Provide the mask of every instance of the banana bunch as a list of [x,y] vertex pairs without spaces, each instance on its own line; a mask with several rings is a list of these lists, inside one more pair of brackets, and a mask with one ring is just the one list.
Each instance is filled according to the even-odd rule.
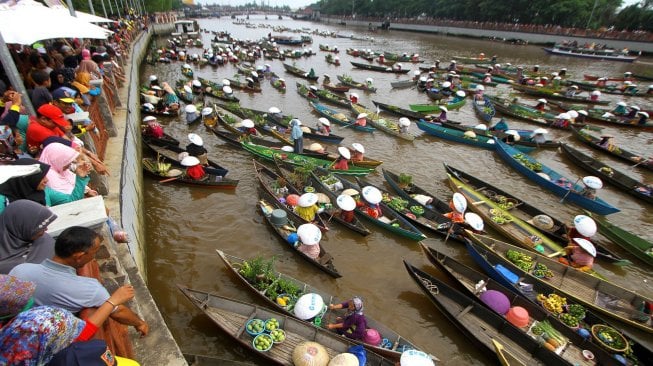
[[548,297],[542,294],[538,294],[537,299],[542,305],[545,309],[553,313],[559,314],[563,312],[563,307],[567,305],[566,298],[560,296],[556,294],[550,294]]
[[171,168],[171,163],[166,163],[159,161],[158,160],[156,168],[157,172],[163,175],[166,175],[167,173]]

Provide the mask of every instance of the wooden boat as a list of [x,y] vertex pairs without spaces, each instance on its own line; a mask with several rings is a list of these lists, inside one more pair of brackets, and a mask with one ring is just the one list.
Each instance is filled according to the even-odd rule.
[[483,100],[473,98],[473,105],[476,115],[484,121],[489,123],[494,116],[496,112],[492,102],[487,96],[483,96]]
[[498,315],[464,294],[450,287],[440,280],[413,266],[404,260],[404,264],[410,276],[437,308],[444,315],[473,343],[474,347],[490,352],[494,352],[493,339],[499,340],[522,363],[530,365],[574,365],[557,354],[540,345],[538,341],[530,337],[524,336],[523,332],[510,323],[502,316]]
[[408,80],[403,80],[391,82],[391,87],[394,89],[402,89],[411,87],[415,87],[417,85],[417,81],[415,80],[410,79]]
[[388,104],[372,100],[373,104],[379,108],[383,110],[402,117],[406,117],[411,118],[416,120],[423,119],[425,115],[420,113],[415,112],[411,110]]
[[238,80],[234,79],[227,79],[225,80],[229,80],[230,84],[231,87],[246,91],[247,92],[254,92],[258,93],[262,92],[262,90],[260,86],[260,84],[257,79],[252,79],[254,80],[254,84],[253,86],[249,86],[247,82],[242,82]]
[[298,94],[304,98],[308,99],[311,102],[317,102],[320,100],[319,99],[315,93],[313,96],[309,88],[303,84],[296,82],[296,89]]
[[409,141],[413,141],[416,137],[410,133],[402,133],[397,123],[388,120],[380,117],[378,114],[367,109],[363,106],[359,104],[352,103],[351,106],[352,109],[356,114],[365,113],[367,114],[367,122],[377,129],[382,131],[390,135]]
[[150,136],[141,135],[143,142],[149,145],[154,145],[158,146],[165,147],[179,146],[180,141],[172,136],[164,132],[164,135],[160,138],[154,138]]
[[339,93],[345,93],[349,91],[350,87],[346,85],[340,84],[335,85],[329,84],[324,84],[323,82],[322,86],[323,88],[332,92]]
[[574,126],[581,127],[587,125],[582,123],[579,124],[575,123],[570,124],[568,128],[555,123],[556,115],[551,113],[539,111],[528,105],[507,100],[507,99],[496,97],[489,97],[497,111],[503,115],[512,117],[536,124],[559,129],[568,129]]
[[[280,198],[284,198],[290,194],[301,195],[305,192],[298,191],[292,184],[288,184],[285,179],[273,170],[255,160],[253,160],[256,178],[259,182],[261,187],[268,193],[268,198],[273,197],[277,204],[280,200]],[[329,229],[323,219],[317,214],[312,222],[305,220],[295,213],[291,208],[286,205],[280,204],[281,208],[288,213],[288,216],[293,218],[293,221],[299,222],[300,225],[306,223],[312,223],[319,227],[321,231],[325,232],[329,230]],[[281,185],[281,181],[286,184]]]
[[518,84],[511,84],[511,87],[516,90],[522,92],[526,94],[540,97],[544,97],[548,99],[554,99],[571,101],[577,103],[595,104],[602,105],[607,105],[611,102],[604,100],[592,100],[587,97],[578,96],[568,97],[563,94],[542,89],[537,87]]
[[383,66],[371,64],[366,64],[350,61],[350,62],[354,67],[358,68],[372,71],[388,73],[403,74],[407,74],[411,69],[397,69],[391,66]]
[[[477,284],[487,290],[497,291],[507,296],[511,306],[518,306],[524,308],[528,314],[530,319],[528,328],[519,328],[525,332],[524,336],[538,338],[530,329],[537,322],[547,321],[568,343],[564,345],[561,353],[562,357],[573,363],[578,362],[582,365],[582,349],[588,349],[593,353],[597,362],[603,365],[619,365],[612,355],[598,345],[583,337],[574,329],[566,325],[554,314],[544,308],[541,304],[537,303],[526,297],[522,296],[512,287],[506,287],[483,274],[432,248],[420,242],[420,247],[431,263],[452,279],[465,294],[483,304],[479,297],[480,293]],[[583,327],[591,328],[591,324],[584,323]]]
[[[364,218],[372,223],[398,235],[417,241],[425,239],[427,237],[400,215],[390,208],[385,203],[381,202],[379,204],[383,214],[381,218],[375,218],[369,215],[365,207],[358,207],[354,210],[359,216]],[[334,175],[323,169],[319,168],[312,172],[313,185],[321,185],[332,200],[335,200],[342,190],[349,188],[353,188],[360,192],[360,188],[354,184],[346,180]],[[335,183],[330,185],[324,182],[334,177],[341,184]]]
[[617,146],[604,147],[599,145],[601,139],[594,137],[582,129],[572,129],[573,135],[580,141],[593,148],[604,152],[615,157],[628,161],[639,167],[653,170],[653,159],[644,157],[623,149]]
[[[444,127],[441,124],[419,120],[416,122],[419,129],[431,135],[447,140],[491,150],[495,150],[495,137],[479,134],[474,134],[474,137],[467,136],[468,132]],[[516,143],[515,148],[523,152],[529,152],[534,150],[535,148],[531,146],[527,146]]]
[[639,118],[629,118],[625,116],[621,116],[612,114],[612,110],[608,108],[585,108],[584,106],[564,103],[559,101],[551,101],[550,103],[565,111],[574,110],[584,110],[589,114],[586,118],[587,121],[602,123],[614,127],[620,127],[639,130],[653,131],[653,122],[647,122],[643,124],[639,124]]
[[[529,156],[521,153],[516,149],[495,138],[496,150],[500,157],[516,170],[524,175],[531,180],[567,201],[575,204],[596,213],[603,215],[619,212],[620,210],[599,198],[593,199],[586,197],[581,194],[583,187],[571,181],[557,172],[546,166]],[[528,164],[531,168],[528,167],[524,164]]]
[[272,72],[269,78],[270,83],[274,88],[283,93],[285,93],[286,89],[286,85],[285,80],[279,77],[276,73]]
[[[226,254],[220,250],[217,250],[218,255],[228,269],[252,292],[256,294],[270,307],[286,316],[296,317],[290,309],[290,305],[282,306],[277,302],[273,292],[281,295],[286,289],[279,287],[278,282],[289,283],[292,288],[299,292],[292,294],[292,301],[307,293],[313,293],[322,297],[325,305],[341,303],[347,299],[340,299],[308,284],[283,273],[279,272],[272,268],[269,276],[275,280],[265,288],[260,290],[261,285],[253,282],[239,272],[246,260]],[[380,346],[373,346],[360,341],[346,338],[351,342],[363,345],[372,352],[393,360],[399,360],[403,349],[419,349],[414,344],[383,324],[372,318],[366,312],[367,327],[377,330],[383,338],[388,339],[390,348]],[[326,307],[326,312],[320,316],[320,324],[316,325],[317,319],[305,323],[318,328],[326,324],[326,320],[337,315]],[[269,297],[271,292],[274,298]]]
[[619,227],[609,222],[606,218],[598,216],[592,216],[597,225],[599,233],[635,256],[640,260],[650,266],[653,266],[653,243]]
[[[179,158],[179,154],[186,151],[186,150],[177,146],[159,146],[152,144],[146,144],[149,148],[160,156],[164,157],[172,163],[175,167],[181,167],[181,161]],[[204,169],[210,174],[223,177],[227,175],[229,171],[214,161],[209,159],[208,162],[209,165]]]
[[636,88],[632,87],[627,88],[623,88],[616,84],[608,84],[604,86],[599,86],[594,83],[582,81],[572,80],[565,80],[561,85],[569,86],[574,85],[578,86],[580,90],[592,91],[597,90],[604,94],[617,95],[629,97],[650,97],[651,95],[641,91]]
[[[615,81],[622,82],[628,80],[633,80],[633,78],[626,78],[622,75],[623,76],[617,76],[607,77],[607,81]],[[583,76],[584,80],[595,81],[596,81],[602,76],[587,74],[583,74]]]
[[343,84],[349,86],[349,87],[359,89],[370,92],[376,92],[377,88],[373,86],[368,86],[367,84],[358,82],[354,80],[349,76],[345,75],[337,75],[337,79]]
[[[494,136],[505,141],[509,136],[504,131],[498,130],[488,130],[486,125],[481,128],[478,126],[466,125],[449,120],[445,122],[436,122],[447,128],[463,131],[472,131],[477,135],[484,135],[489,137]],[[561,142],[554,140],[547,140],[542,143],[535,142],[533,139],[535,131],[526,129],[510,129],[515,131],[521,136],[518,142],[511,142],[515,145],[533,148],[558,148]]]
[[336,66],[340,66],[341,65],[339,59],[330,54],[326,54],[328,55],[325,55],[325,61],[328,65],[329,64]]
[[505,347],[499,342],[492,337],[492,343],[498,360],[502,366],[526,366],[525,364],[509,351],[505,349]]
[[343,107],[349,107],[350,101],[346,98],[329,90],[325,89],[318,89],[316,93],[319,99],[322,101]]
[[433,211],[433,213],[441,215],[452,211],[447,202],[443,201],[433,194],[425,190],[412,182],[406,186],[402,186],[400,183],[400,176],[386,169],[382,169],[382,171],[384,178],[390,187],[398,194],[405,199],[411,202],[414,201],[414,196],[418,195],[431,198],[432,200],[429,204],[425,205],[426,209]]
[[[164,178],[161,182],[163,183],[172,181],[209,188],[226,189],[235,189],[240,181],[210,174],[206,174],[205,178],[201,180],[197,180],[187,177],[182,169],[171,169],[164,173],[159,170],[156,159],[146,158],[142,158],[142,165],[144,170],[154,176],[160,178]],[[172,161],[168,160],[163,156],[160,160],[163,162],[172,164]]]
[[197,80],[199,80],[206,91],[207,86],[208,87],[212,88],[205,94],[213,97],[230,102],[239,102],[239,99],[233,94],[226,94],[222,89],[222,85],[209,80],[198,77]]
[[292,145],[292,143],[286,135],[269,125],[265,117],[254,110],[240,106],[238,103],[228,103],[224,104],[220,103],[216,103],[213,108],[217,110],[222,109],[230,113],[230,114],[222,113],[224,112],[219,113],[219,119],[225,122],[224,124],[226,128],[235,133],[243,133],[232,126],[239,121],[234,116],[243,119],[250,119],[254,122],[258,132],[262,134],[268,135],[287,145]]
[[610,49],[602,49],[600,50],[574,47],[568,47],[559,45],[555,45],[552,47],[541,47],[546,52],[558,56],[567,56],[587,58],[598,60],[604,60],[626,62],[632,62],[637,60],[638,56],[632,56]]
[[640,199],[649,203],[653,203],[653,187],[635,179],[613,168],[606,165],[600,161],[592,157],[577,150],[566,144],[561,144],[562,151],[566,153],[576,165],[597,176],[618,188]]
[[313,81],[317,81],[319,78],[319,76],[309,76],[309,73],[304,70],[301,69],[292,65],[286,63],[282,63],[286,71],[287,72],[299,77]]
[[[546,296],[551,294],[564,295],[557,286],[547,281],[540,281],[536,278],[526,277],[522,271],[510,262],[504,260],[491,250],[487,250],[468,242],[467,249],[475,263],[477,263],[490,278],[499,284],[526,298],[532,302],[542,306],[541,302],[536,298],[537,294],[542,294]],[[600,312],[590,307],[585,306],[585,317],[582,322],[589,326],[597,324],[607,324],[620,331],[626,336],[634,356],[639,360],[646,363],[653,359],[653,352],[637,341],[625,331],[618,322],[614,322],[611,318],[606,317]],[[569,281],[570,285],[580,289],[583,287],[577,282]],[[582,304],[583,303],[571,298],[567,298],[568,303]],[[619,326],[615,326],[612,324],[619,324]]]
[[449,111],[461,109],[466,103],[466,99],[462,98],[464,99],[458,100],[460,101],[441,102],[429,104],[410,104],[409,107],[412,110],[416,112],[427,113],[438,113],[440,110],[440,106],[445,106]]
[[[331,200],[323,185],[313,185],[310,174],[296,171],[297,166],[289,166],[275,159],[275,162],[277,169],[281,175],[287,182],[295,187],[299,191],[303,192],[307,186],[314,189],[316,193],[323,193]],[[328,202],[331,204],[323,206],[325,210],[320,215],[323,220],[327,220],[327,222],[334,220],[346,227],[360,234],[365,236],[371,233],[355,215],[354,218],[351,222],[346,221],[340,216],[341,211],[334,202]]]
[[[340,144],[344,138],[344,137],[331,133],[328,135],[323,135],[318,133],[316,128],[302,124],[303,136],[304,139],[309,139],[314,141],[318,141],[331,144]],[[291,115],[285,115],[279,116],[261,111],[257,111],[267,118],[267,120],[281,128],[277,131],[284,133],[289,140],[291,131],[290,128],[290,122],[294,117]],[[307,128],[310,132],[306,132]]]
[[[543,264],[553,273],[553,277],[541,279],[521,269],[505,258],[505,254],[508,249],[519,251],[519,248],[485,237],[483,241],[488,244],[487,249],[473,243],[467,243],[467,247],[472,258],[484,269],[487,265],[481,265],[480,259],[486,260],[491,265],[501,264],[505,268],[512,272],[513,279],[527,283],[539,284],[543,283],[556,289],[556,293],[581,304],[612,319],[616,319],[624,325],[643,330],[649,333],[653,333],[653,328],[651,316],[643,311],[645,302],[651,303],[652,299],[647,298],[617,285],[580,271],[569,270],[569,267],[557,261],[538,256],[535,261]],[[544,292],[533,289],[539,293]]]
[[[234,300],[206,292],[192,289],[179,285],[180,289],[189,300],[202,311],[221,329],[247,349],[269,362],[276,365],[290,366],[294,365],[292,358],[293,351],[297,345],[305,341],[312,341],[320,344],[325,347],[330,358],[348,351],[349,347],[356,344],[348,339],[321,328],[316,327],[281,313],[271,311],[256,305]],[[275,318],[279,320],[280,326],[286,332],[286,339],[281,343],[274,344],[272,348],[266,352],[257,351],[252,345],[253,338],[245,331],[246,323],[253,318],[262,319]],[[372,352],[367,352],[367,364],[373,366],[393,366],[394,362]]]
[[348,117],[344,114],[334,109],[328,107],[320,103],[310,102],[310,103],[314,110],[327,119],[332,122],[352,129],[364,132],[374,132],[376,128],[369,126],[362,126],[355,124],[355,120]]
[[280,151],[251,143],[243,142],[241,144],[244,149],[256,156],[272,162],[276,159],[281,160],[289,164],[298,166],[310,164],[314,166],[324,168],[342,175],[366,175],[374,171],[374,168],[370,168],[351,166],[350,165],[349,170],[337,170],[332,168],[334,162],[326,160],[302,155],[290,152]]
[[286,211],[286,205],[278,201],[275,196],[270,195],[265,189],[258,187],[259,201],[257,205],[263,214],[267,222],[283,241],[283,245],[288,247],[308,262],[317,268],[335,278],[342,277],[335,267],[333,261],[333,257],[325,249],[322,243],[318,244],[320,248],[320,252],[317,260],[310,257],[297,249],[294,245],[290,244],[288,238],[291,233],[296,233],[298,227],[306,222],[292,215],[287,215],[288,223],[281,226],[275,225],[271,220],[272,210],[279,209]]

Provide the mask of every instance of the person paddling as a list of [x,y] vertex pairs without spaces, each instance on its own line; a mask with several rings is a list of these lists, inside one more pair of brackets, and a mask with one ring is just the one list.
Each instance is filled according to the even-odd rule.
[[329,310],[344,309],[348,310],[344,317],[340,317],[336,318],[337,323],[328,323],[326,328],[331,330],[335,329],[337,333],[352,339],[361,340],[364,338],[367,327],[367,322],[363,312],[363,301],[360,297],[356,296],[350,300],[337,304],[329,304]]
[[338,150],[339,156],[333,166],[333,169],[338,170],[349,170],[348,162],[351,158],[351,154],[349,149],[341,146],[342,147],[338,147]]
[[464,213],[467,206],[467,202],[464,196],[460,193],[455,192],[453,196],[449,203],[449,206],[452,211],[443,215],[450,219],[454,223],[461,224],[465,222]]

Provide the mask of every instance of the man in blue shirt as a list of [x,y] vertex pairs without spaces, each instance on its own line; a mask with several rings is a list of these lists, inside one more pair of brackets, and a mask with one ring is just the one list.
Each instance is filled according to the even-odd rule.
[[303,132],[301,128],[301,122],[297,119],[293,119],[290,121],[291,131],[291,140],[293,141],[294,149],[294,153],[299,154],[303,153]]

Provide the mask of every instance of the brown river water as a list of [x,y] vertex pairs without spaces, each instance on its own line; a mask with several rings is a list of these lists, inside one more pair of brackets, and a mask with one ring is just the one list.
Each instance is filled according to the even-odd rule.
[[[426,259],[416,243],[366,223],[373,233],[365,238],[334,223],[321,242],[335,258],[334,263],[343,276],[336,280],[317,270],[291,251],[266,224],[256,207],[257,195],[251,155],[228,145],[200,125],[189,127],[181,120],[163,121],[166,131],[188,144],[186,135],[191,132],[201,134],[211,157],[230,170],[229,177],[241,180],[236,190],[229,192],[159,182],[148,177],[144,177],[147,238],[147,277],[150,289],[168,325],[183,351],[256,364],[265,364],[227,336],[182,295],[176,283],[246,301],[261,303],[227,272],[216,253],[216,249],[244,258],[277,256],[277,269],[342,298],[358,295],[364,297],[366,313],[410,339],[423,350],[438,356],[444,365],[480,365],[493,363],[493,356],[475,348],[435,307],[407,274],[401,259],[439,277],[444,278]],[[582,73],[618,75],[626,71],[643,72],[650,64],[631,64],[549,56],[537,46],[517,46],[489,41],[393,31],[368,34],[362,29],[291,20],[266,20],[259,16],[251,19],[251,23],[336,31],[346,35],[371,36],[373,40],[363,41],[314,35],[311,47],[318,55],[296,61],[297,66],[307,70],[312,66],[319,75],[329,73],[334,81],[336,75],[345,73],[360,81],[371,76],[380,92],[371,95],[358,90],[362,105],[373,106],[371,99],[408,108],[409,103],[428,103],[427,97],[413,89],[392,90],[389,82],[409,77],[353,69],[349,62],[354,59],[343,51],[349,47],[382,51],[418,53],[427,63],[439,58],[445,66],[454,55],[475,56],[480,52],[498,56],[499,62],[517,65],[538,65],[554,72],[565,66],[574,79],[582,79]],[[424,134],[413,124],[410,130],[418,135],[414,142],[399,141],[379,131],[369,134],[333,125],[332,132],[346,137],[344,145],[359,142],[365,146],[367,156],[384,161],[383,168],[413,175],[413,182],[443,199],[451,197],[442,163],[447,163],[512,192],[535,206],[569,221],[582,210],[574,206],[559,203],[559,198],[531,182],[507,165],[493,152],[449,142]],[[263,94],[236,93],[243,106],[266,110],[273,105],[301,119],[305,124],[314,125],[318,118],[305,99],[296,94],[295,81],[307,82],[285,73],[280,60],[261,60],[258,64],[271,63],[273,71],[285,78],[289,89],[282,95],[266,81],[262,82]],[[601,197],[622,211],[609,217],[611,221],[648,239],[653,239],[653,215],[646,204],[608,185],[598,193]],[[608,247],[633,261],[634,265],[626,267],[598,264],[594,267],[611,280],[653,298],[653,277],[644,265],[612,243]],[[622,129],[604,128],[626,149],[651,157],[653,134]],[[601,158],[614,167],[648,183],[653,183],[653,173],[630,166],[582,146],[567,131],[549,130],[552,136]],[[274,31],[263,27],[252,29],[233,24],[231,19],[200,19],[201,28],[213,31],[227,30],[236,38],[258,39]],[[533,152],[534,157],[573,180],[587,174],[556,149]],[[173,85],[180,76],[180,63],[144,65],[141,84],[153,73]],[[463,245],[440,238],[430,238],[424,243],[473,266]],[[231,64],[218,68],[195,68],[196,75],[217,81],[235,74],[236,68]],[[319,43],[339,46],[341,67],[326,64]],[[449,112],[449,118],[468,124],[480,124],[469,103],[459,111]],[[505,85],[486,89],[486,93],[507,95],[511,90]],[[653,108],[650,101],[632,98],[629,103],[638,103],[644,110]],[[511,127],[537,128],[524,122],[507,119]],[[379,170],[367,178],[376,184],[384,184]],[[207,46],[213,35],[202,33]],[[404,63],[404,67],[416,69],[416,65]],[[596,241],[608,243],[597,234]],[[602,96],[615,102],[613,96]]]

